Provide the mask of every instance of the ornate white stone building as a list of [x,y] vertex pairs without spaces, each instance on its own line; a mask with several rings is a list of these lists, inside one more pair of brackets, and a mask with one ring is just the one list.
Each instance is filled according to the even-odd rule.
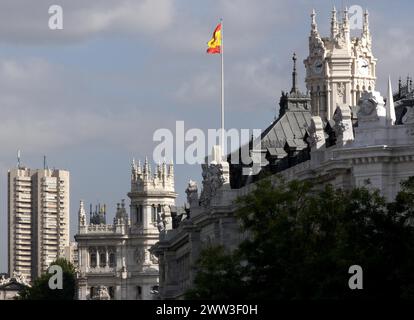
[[359,99],[364,91],[374,91],[376,82],[376,64],[377,60],[372,54],[372,41],[369,28],[368,11],[364,13],[363,29],[360,37],[351,37],[349,18],[347,9],[343,12],[342,20],[338,21],[336,9],[332,11],[330,37],[321,37],[318,30],[315,11],[311,15],[311,33],[309,37],[309,55],[305,61],[306,73],[306,85],[311,97],[312,115],[320,115],[322,119],[331,120],[337,105],[356,106]]
[[[314,11],[311,16],[311,32],[308,58],[304,62],[307,70],[306,83],[310,95],[300,93],[296,85],[296,55],[294,59],[293,86],[289,93],[281,93],[279,117],[259,137],[261,144],[256,149],[257,141],[253,141],[246,146],[251,155],[258,155],[265,165],[261,167],[261,172],[281,175],[288,179],[309,179],[321,185],[331,184],[335,187],[347,189],[360,186],[378,189],[388,200],[392,200],[400,189],[400,182],[414,175],[414,106],[406,101],[414,97],[412,91],[403,92],[400,81],[399,93],[393,95],[389,79],[386,100],[375,88],[375,74],[376,60],[372,54],[367,11],[364,16],[364,24],[361,37],[350,39],[348,14],[345,9],[341,25],[337,22],[335,9],[331,21],[331,37],[321,39],[317,29]],[[160,235],[160,241],[150,250],[159,257],[161,299],[181,299],[192,283],[197,272],[196,262],[203,247],[210,244],[219,244],[231,249],[235,248],[245,236],[240,231],[238,222],[234,216],[236,208],[235,200],[240,196],[248,194],[255,186],[254,182],[261,178],[261,174],[246,175],[246,171],[255,174],[254,166],[230,163],[235,153],[230,154],[225,161],[213,151],[213,161],[203,166],[202,190],[200,195],[196,182],[191,180],[186,191],[189,205],[186,218],[172,229]],[[398,108],[397,117],[394,102],[394,96],[406,100],[396,102]],[[407,88],[412,86],[407,79]]]
[[158,241],[159,233],[172,228],[172,219],[171,215],[175,208],[174,172],[173,165],[159,164],[152,175],[150,166],[146,160],[144,166],[132,162],[131,189],[128,195],[130,199],[130,213],[128,214],[124,200],[118,205],[113,224],[106,224],[105,209],[98,210],[92,215],[88,225],[83,202],[81,201],[79,211],[79,228],[78,233],[75,237],[78,245],[78,257],[79,269],[77,282],[78,288],[78,299],[106,299],[108,294],[110,298],[118,300],[153,299],[157,297],[159,271],[157,258],[148,250]]

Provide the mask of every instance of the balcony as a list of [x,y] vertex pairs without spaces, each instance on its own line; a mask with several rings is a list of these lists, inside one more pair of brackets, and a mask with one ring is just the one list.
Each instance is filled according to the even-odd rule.
[[112,274],[116,272],[116,268],[114,267],[104,266],[106,267],[100,267],[96,266],[98,267],[88,267],[86,273],[91,274],[102,274],[107,273]]
[[113,225],[106,225],[103,224],[99,225],[88,225],[88,233],[112,233],[116,230],[115,229]]

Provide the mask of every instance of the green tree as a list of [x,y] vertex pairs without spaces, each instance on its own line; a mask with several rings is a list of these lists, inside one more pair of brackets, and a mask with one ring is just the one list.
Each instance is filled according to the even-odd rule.
[[228,254],[223,246],[212,246],[203,250],[198,261],[198,272],[195,281],[195,288],[191,289],[186,292],[186,299],[194,300],[199,298],[204,299],[225,299],[229,297],[240,299],[244,297],[242,277],[242,267],[237,256]]
[[39,278],[35,279],[31,287],[28,287],[19,292],[19,300],[73,300],[75,296],[75,267],[70,262],[63,258],[58,258],[56,261],[52,262],[50,266],[54,265],[58,265],[62,268],[63,274],[63,282],[62,289],[55,289],[53,290],[49,288],[49,280],[53,274],[46,273],[41,275]]
[[[194,288],[190,291],[189,298],[212,299],[218,297],[211,290],[219,292],[219,298],[233,298],[235,294],[248,299],[345,299],[414,298],[414,278],[411,274],[414,266],[414,229],[412,224],[414,208],[414,179],[410,179],[402,184],[402,190],[397,196],[395,202],[389,203],[376,191],[371,191],[365,188],[358,188],[348,191],[336,189],[329,185],[324,187],[310,181],[296,181],[286,182],[280,179],[274,183],[264,178],[250,194],[238,200],[239,209],[237,215],[244,229],[250,236],[232,253],[210,249],[202,253],[197,266],[200,270],[195,279]],[[348,270],[351,265],[360,265],[363,270],[364,290],[350,290],[348,284],[349,277]],[[225,270],[224,275],[232,274],[229,283],[217,270]]]

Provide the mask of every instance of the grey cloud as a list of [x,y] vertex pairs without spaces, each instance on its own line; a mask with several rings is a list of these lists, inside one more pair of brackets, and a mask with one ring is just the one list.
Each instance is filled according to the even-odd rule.
[[[128,33],[145,35],[159,32],[166,29],[172,22],[174,15],[174,0],[138,0],[120,0],[116,1],[106,0],[87,1],[77,0],[55,0],[52,4],[49,0],[38,0],[34,1],[20,0],[3,0],[0,4],[0,39],[4,42],[16,44],[52,44],[70,43],[82,40],[86,40],[90,37],[106,34]],[[63,30],[50,30],[48,26],[49,16],[48,9],[53,4],[60,5],[63,9]]]

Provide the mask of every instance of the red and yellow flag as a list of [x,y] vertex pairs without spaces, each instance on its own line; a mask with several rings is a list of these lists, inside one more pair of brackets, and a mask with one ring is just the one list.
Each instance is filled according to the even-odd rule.
[[211,39],[208,43],[208,47],[207,52],[209,54],[220,54],[221,52],[221,24],[222,23],[218,24],[213,33],[213,37]]

